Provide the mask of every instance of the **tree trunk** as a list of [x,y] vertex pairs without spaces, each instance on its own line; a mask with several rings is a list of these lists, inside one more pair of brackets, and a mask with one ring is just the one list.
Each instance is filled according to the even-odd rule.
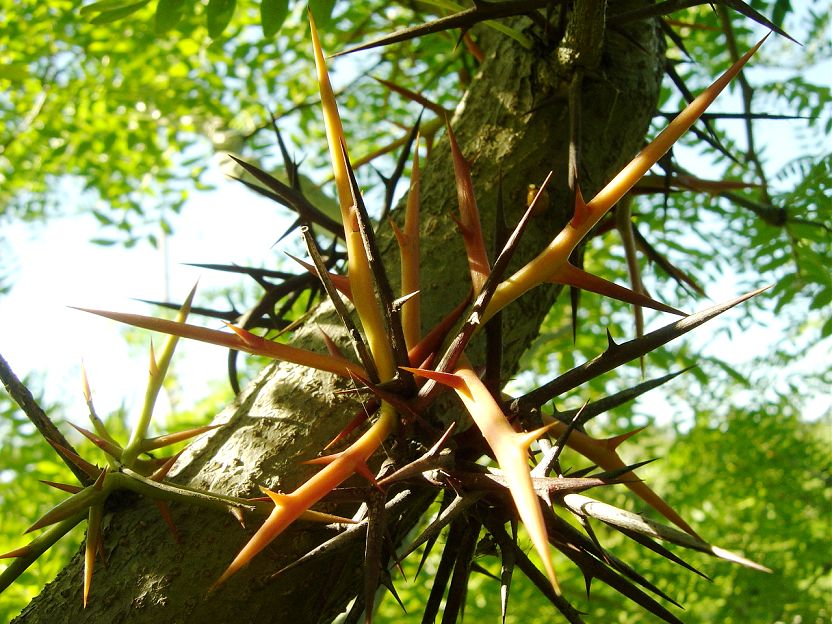
[[[269,576],[330,535],[325,529],[297,522],[244,570],[211,594],[208,590],[256,528],[257,520],[250,518],[244,531],[231,515],[174,505],[173,514],[182,542],[175,543],[151,502],[126,495],[113,500],[104,533],[107,562],[97,566],[88,607],[83,610],[81,597],[83,557],[78,555],[14,621],[20,623],[222,623],[327,621],[345,608],[349,596],[362,581],[362,547],[351,548],[269,580]],[[547,213],[534,219],[515,258],[514,266],[536,254],[571,215],[566,192],[568,129],[567,86],[571,78],[554,51],[539,45],[530,53],[510,39],[488,33],[485,42],[487,56],[452,122],[461,147],[471,164],[482,222],[490,238],[497,200],[498,179],[503,175],[503,196],[510,227],[524,209],[527,184],[541,182],[550,169],[555,171]],[[176,480],[209,490],[239,495],[258,495],[258,485],[284,491],[292,490],[314,470],[299,461],[314,457],[355,413],[357,403],[334,392],[344,385],[332,375],[282,363],[269,367],[215,422],[227,424],[195,444],[181,460]],[[600,66],[584,78],[582,98],[582,148],[580,184],[588,197],[640,148],[657,101],[663,61],[662,42],[654,22],[606,30]],[[470,285],[462,243],[452,219],[457,210],[452,165],[446,140],[434,151],[424,173],[422,188],[423,317],[426,329],[457,304]],[[516,302],[503,313],[505,376],[512,374],[557,294],[554,288],[540,288]],[[298,333],[299,342],[321,349],[314,326]],[[383,244],[393,274],[397,269],[396,252],[388,238]],[[426,498],[417,493],[409,508],[416,517],[425,508]],[[414,521],[413,516],[399,522],[397,540]],[[468,351],[475,363],[481,361],[481,346]],[[332,323],[331,317],[321,317],[318,323]],[[335,324],[326,331],[339,334]]]

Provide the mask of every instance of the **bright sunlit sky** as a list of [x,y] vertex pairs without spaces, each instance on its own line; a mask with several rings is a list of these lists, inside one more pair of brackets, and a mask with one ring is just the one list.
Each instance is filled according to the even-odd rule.
[[[149,307],[132,299],[181,300],[198,278],[201,291],[231,284],[237,278],[182,265],[187,262],[232,263],[270,267],[282,256],[281,247],[272,245],[290,222],[288,215],[270,202],[260,199],[234,182],[224,180],[216,167],[207,182],[218,185],[215,192],[196,194],[172,221],[174,233],[166,242],[167,254],[144,243],[129,250],[91,245],[88,241],[101,235],[96,219],[83,214],[51,220],[45,224],[4,223],[3,236],[7,243],[3,266],[17,268],[11,277],[14,286],[10,294],[0,300],[0,351],[20,378],[30,374],[45,391],[46,402],[59,401],[67,408],[57,419],[67,418],[79,423],[87,418],[81,390],[80,361],[85,362],[99,413],[105,414],[125,404],[132,414],[139,408],[147,376],[147,354],[125,344],[119,324],[67,308],[73,306],[150,313]],[[211,380],[224,379],[226,352],[220,348],[181,340],[174,363],[186,393],[180,398],[184,406],[195,402],[208,392]],[[707,347],[707,352],[737,366],[767,352],[779,337],[773,317],[765,325],[734,334],[731,345],[722,340]],[[791,132],[769,132],[763,138],[769,143],[767,151],[778,159],[771,170],[797,155],[793,143],[780,143],[778,138]],[[714,302],[740,295],[735,276],[728,275],[706,289]],[[705,346],[716,328],[736,321],[730,312],[703,331],[692,333],[691,342]],[[829,408],[829,397],[816,397],[807,416],[817,416]],[[722,98],[722,110],[741,110],[737,104]],[[832,75],[832,67],[818,68],[819,75]],[[709,173],[686,162],[699,175]],[[157,336],[153,339],[158,345],[164,338]]]

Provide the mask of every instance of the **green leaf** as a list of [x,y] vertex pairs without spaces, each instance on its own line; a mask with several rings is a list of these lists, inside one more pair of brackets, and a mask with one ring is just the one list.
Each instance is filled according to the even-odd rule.
[[289,0],[261,0],[260,11],[261,21],[264,37],[268,39],[274,37],[279,31],[289,12]]
[[335,4],[335,0],[310,0],[309,4],[309,8],[313,16],[319,27],[327,24],[330,22]]
[[9,63],[11,64],[0,65],[0,79],[5,79],[13,81],[21,81],[29,77],[28,65],[21,63]]
[[185,4],[184,0],[159,0],[156,10],[155,17],[155,30],[157,34],[162,34],[174,28],[181,20],[184,14]]
[[782,26],[785,15],[792,12],[792,9],[790,0],[777,0],[775,3],[771,14],[773,23]]
[[124,18],[134,13],[143,7],[148,4],[149,0],[141,0],[138,2],[134,2],[116,9],[106,11],[102,11],[90,19],[90,22],[94,24],[106,24],[114,22]]
[[209,0],[206,12],[207,26],[210,38],[217,39],[223,32],[228,25],[233,15],[236,5],[236,0]]
[[832,289],[828,288],[823,288],[813,299],[809,307],[811,309],[819,309],[824,307],[828,305],[832,302]]
[[119,10],[136,4],[136,0],[100,0],[99,2],[95,2],[81,7],[79,11],[81,15],[86,16],[97,13],[104,13]]

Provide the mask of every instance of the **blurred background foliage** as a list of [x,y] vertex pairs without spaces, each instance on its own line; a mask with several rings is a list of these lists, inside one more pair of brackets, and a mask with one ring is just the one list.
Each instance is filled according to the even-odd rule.
[[[797,120],[765,119],[753,122],[753,137],[741,120],[713,120],[713,132],[725,152],[689,133],[667,163],[704,178],[744,181],[752,186],[729,197],[687,191],[637,198],[632,208],[640,233],[678,268],[712,290],[739,292],[767,283],[775,284],[769,296],[755,299],[733,315],[734,329],[707,330],[649,356],[647,377],[697,364],[658,395],[618,409],[593,425],[593,433],[618,433],[632,426],[652,425],[630,444],[630,461],[661,457],[642,472],[710,540],[762,562],[775,571],[770,576],[687,555],[713,582],[685,573],[598,528],[600,540],[627,562],[651,561],[648,576],[683,604],[688,622],[827,622],[830,618],[832,551],[829,540],[832,421],[829,337],[832,332],[831,215],[832,109],[827,69],[832,55],[828,5],[755,0],[751,4],[803,43],[770,38],[746,72],[755,113],[799,116]],[[289,0],[238,1],[106,0],[89,4],[0,0],[0,222],[45,221],[73,210],[93,213],[102,228],[94,243],[130,246],[141,240],[158,241],[189,197],[211,191],[204,174],[221,153],[238,153],[272,171],[280,167],[268,113],[274,113],[294,153],[304,156],[304,171],[322,185],[324,154],[303,3]],[[421,108],[386,90],[370,76],[392,80],[452,110],[476,72],[476,62],[451,31],[333,62],[337,90],[355,158],[367,154],[406,134]],[[0,397],[0,552],[20,546],[22,530],[61,497],[32,478],[71,482],[51,450],[4,393]],[[573,345],[568,299],[557,302],[513,387],[529,387],[600,353],[608,332],[621,341],[633,336],[631,310],[586,293],[579,311],[579,332]],[[311,1],[326,50],[334,51],[448,11],[446,2],[348,2]],[[694,94],[732,61],[723,10],[703,6],[673,14],[686,51],[670,43],[668,61]],[[0,597],[0,620],[7,621],[68,559],[83,536],[73,533]],[[598,234],[587,246],[586,264],[623,283],[628,278],[616,230]],[[416,621],[430,578],[430,559],[419,577],[395,581],[409,616],[403,616],[389,597],[380,608],[384,621]],[[659,298],[693,311],[704,303],[642,256],[641,267],[647,289]],[[598,622],[644,622],[647,617],[596,583],[590,604],[577,603]],[[564,409],[637,383],[642,377],[636,364],[592,382],[553,407]],[[509,622],[545,621],[554,615],[517,574],[509,608]],[[499,585],[484,575],[470,586],[467,617],[499,618]],[[182,406],[160,431],[207,421],[230,396],[224,386],[194,407]],[[771,351],[750,359],[724,358],[735,339],[760,327],[781,337]],[[729,18],[738,49],[745,50],[762,30],[734,13]],[[684,106],[679,89],[668,80],[659,110],[669,114]],[[562,561],[559,569],[571,597],[582,595],[584,581]],[[202,304],[237,298],[243,310],[252,290],[232,286]],[[737,113],[745,106],[739,84],[714,110]],[[14,266],[0,259],[0,295],[14,285]],[[58,403],[47,407],[56,422],[84,421],[84,414],[66,414]],[[369,194],[377,193],[379,178],[366,166],[358,172]],[[604,492],[610,503],[634,506],[622,491]],[[77,189],[79,202],[62,201],[67,188]],[[177,388],[175,371],[167,378],[174,405]],[[493,572],[497,561],[483,554],[482,565]],[[393,160],[381,158],[375,166],[389,172]]]

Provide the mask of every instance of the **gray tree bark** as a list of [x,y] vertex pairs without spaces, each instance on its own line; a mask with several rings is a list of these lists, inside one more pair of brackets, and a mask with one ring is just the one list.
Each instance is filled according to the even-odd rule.
[[[175,544],[152,503],[127,495],[112,502],[104,534],[107,562],[96,569],[88,608],[81,608],[83,557],[77,556],[16,619],[16,623],[194,623],[326,622],[346,607],[347,598],[362,581],[362,548],[353,548],[269,580],[269,576],[332,534],[299,522],[284,533],[247,568],[211,594],[208,590],[257,527],[255,518],[244,531],[231,515],[174,505],[173,516],[183,539]],[[461,147],[470,162],[483,225],[491,237],[500,174],[504,179],[504,199],[509,224],[515,223],[524,208],[527,184],[541,182],[550,169],[555,171],[548,213],[534,219],[513,262],[515,267],[539,252],[571,215],[566,189],[568,130],[567,87],[571,78],[555,50],[524,50],[507,38],[490,35],[485,44],[487,56],[452,122]],[[215,421],[226,425],[193,446],[181,461],[176,480],[214,491],[244,496],[258,495],[258,485],[290,492],[314,470],[299,462],[313,457],[354,415],[356,403],[334,392],[342,386],[332,375],[281,363],[269,367]],[[626,30],[606,29],[599,67],[585,76],[582,94],[583,150],[580,171],[581,185],[587,198],[640,149],[656,105],[663,65],[663,44],[654,22],[629,25]],[[470,286],[462,243],[451,217],[457,210],[452,166],[447,141],[435,149],[424,173],[422,188],[423,315],[426,329],[456,305]],[[553,288],[540,288],[511,305],[504,314],[505,376],[512,374],[558,292]],[[298,342],[320,349],[315,327],[298,332]],[[384,244],[391,273],[397,272],[397,252],[389,240]],[[425,507],[424,496],[411,506],[415,517]],[[481,361],[481,346],[468,351],[475,362]],[[321,317],[317,323],[333,323],[330,317]],[[336,323],[326,331],[341,333]],[[403,533],[412,519],[400,523]]]

